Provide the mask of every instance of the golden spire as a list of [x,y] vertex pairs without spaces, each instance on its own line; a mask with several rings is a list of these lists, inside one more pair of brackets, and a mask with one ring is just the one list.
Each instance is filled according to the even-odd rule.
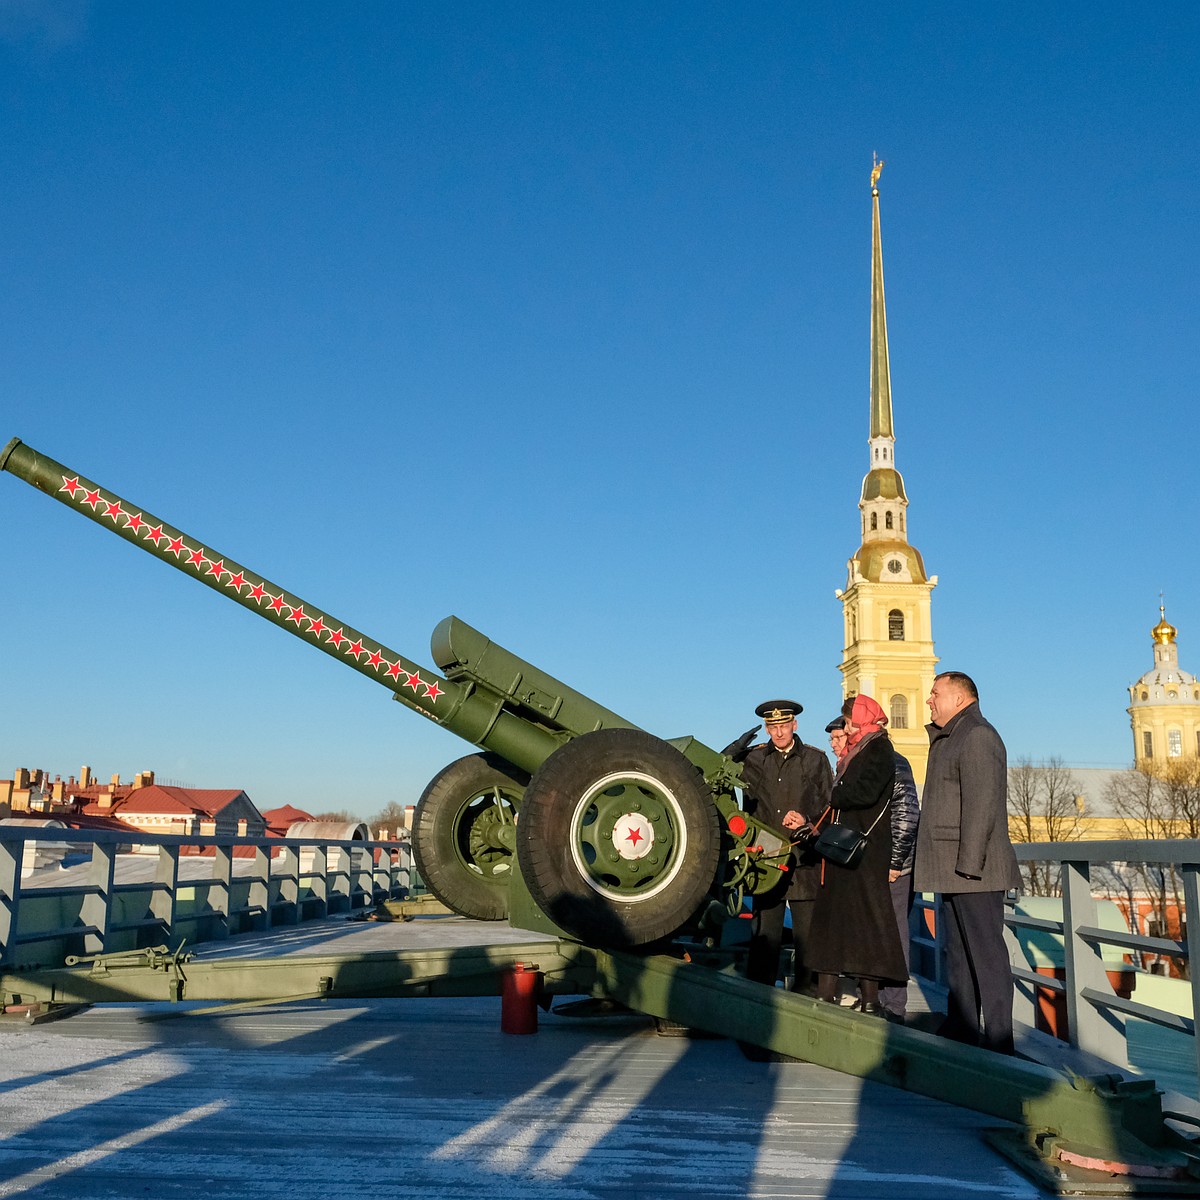
[[894,437],[889,366],[879,205],[877,182],[884,163],[873,155],[874,163],[871,177],[873,204],[872,257],[871,349],[871,405],[870,438]]

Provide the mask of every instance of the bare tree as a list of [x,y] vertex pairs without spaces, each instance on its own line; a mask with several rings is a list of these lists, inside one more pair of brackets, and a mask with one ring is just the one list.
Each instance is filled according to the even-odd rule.
[[[1071,841],[1080,839],[1083,813],[1079,802],[1080,788],[1069,768],[1057,756],[1038,763],[1024,756],[1008,772],[1008,804],[1010,837],[1015,841],[1027,843]],[[1058,895],[1060,888],[1058,868],[1050,863],[1028,863],[1022,867],[1027,892],[1032,895]]]
[[[1133,770],[1112,777],[1105,796],[1113,812],[1122,819],[1127,837],[1132,840],[1160,840],[1196,836],[1200,826],[1200,763],[1178,762],[1156,772]],[[1177,913],[1184,914],[1179,873],[1173,864],[1140,863],[1131,861],[1126,868],[1140,883],[1140,891],[1155,902],[1162,936],[1167,936],[1167,913],[1173,905]],[[1175,962],[1182,975],[1187,976],[1186,959]]]
[[388,802],[380,811],[369,819],[368,823],[373,833],[382,828],[394,833],[405,827],[406,817],[406,810],[404,805],[394,800]]
[[314,815],[314,821],[343,823],[357,823],[362,819],[357,815],[352,813],[347,810],[331,810]]

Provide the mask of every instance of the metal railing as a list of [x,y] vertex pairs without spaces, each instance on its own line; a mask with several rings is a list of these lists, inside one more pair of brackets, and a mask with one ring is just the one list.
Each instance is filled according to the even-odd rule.
[[[156,835],[122,831],[82,831],[0,824],[0,965],[7,967],[60,966],[70,955],[91,955],[164,944],[173,949],[186,939],[190,943],[347,912],[411,893],[417,881],[407,843],[294,838]],[[69,867],[45,866],[23,872],[27,848],[34,844],[81,852],[81,862]],[[131,874],[150,878],[122,879]],[[245,846],[249,854],[234,853]]]
[[[1200,839],[1058,842],[1014,846],[1020,863],[1058,866],[1061,880],[1061,919],[1021,913],[1021,897],[1010,897],[1005,924],[1015,985],[1014,1018],[1035,1027],[1038,1007],[1049,996],[1065,999],[1065,1030],[1058,1031],[1072,1046],[1117,1065],[1129,1065],[1125,1018],[1134,1018],[1191,1037],[1194,1066],[1200,1078],[1200,1039],[1196,1035],[1196,1014],[1200,1012],[1200,973],[1190,966],[1200,962]],[[1142,935],[1126,929],[1105,928],[1098,916],[1099,905],[1113,903],[1096,897],[1093,876],[1098,868],[1110,868],[1135,864],[1172,868],[1178,873],[1186,918],[1182,940]],[[1190,996],[1190,1015],[1137,1001],[1116,991],[1110,977],[1125,955],[1141,953],[1167,956],[1185,965]],[[941,928],[940,897],[917,897],[914,907],[912,945],[922,973],[941,986],[945,986],[944,955],[936,932]],[[1050,974],[1037,972],[1030,957],[1030,935],[1048,936],[1061,950],[1061,968]]]

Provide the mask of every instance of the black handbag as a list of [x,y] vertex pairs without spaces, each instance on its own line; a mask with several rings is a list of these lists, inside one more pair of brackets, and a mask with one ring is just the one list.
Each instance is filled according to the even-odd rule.
[[[865,853],[869,836],[890,806],[890,801],[877,816],[865,834],[837,821],[832,821],[821,830],[813,845],[815,852],[825,860],[846,868],[855,868]],[[828,807],[823,817],[831,812]]]

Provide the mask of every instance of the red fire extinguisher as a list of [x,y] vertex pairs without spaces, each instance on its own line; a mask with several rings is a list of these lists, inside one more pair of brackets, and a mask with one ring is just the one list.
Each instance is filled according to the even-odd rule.
[[501,1031],[510,1034],[532,1034],[537,1032],[538,1026],[537,1008],[544,975],[532,966],[528,968],[523,963],[517,963],[502,977],[501,996]]

